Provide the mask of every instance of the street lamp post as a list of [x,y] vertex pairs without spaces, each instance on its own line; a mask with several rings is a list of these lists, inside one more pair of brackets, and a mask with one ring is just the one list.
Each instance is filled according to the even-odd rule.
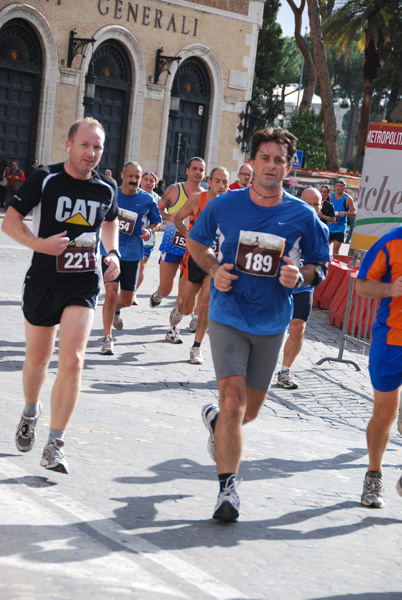
[[92,111],[94,103],[95,94],[96,78],[94,71],[94,67],[92,61],[89,66],[88,71],[85,77],[85,93],[83,101],[84,108],[85,110],[85,114],[90,115]]

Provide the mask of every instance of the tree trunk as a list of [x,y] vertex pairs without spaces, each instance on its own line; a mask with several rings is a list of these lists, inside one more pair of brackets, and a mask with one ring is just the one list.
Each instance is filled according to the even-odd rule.
[[327,55],[323,38],[318,0],[307,0],[311,37],[315,67],[316,67],[320,90],[322,111],[324,126],[324,137],[326,145],[326,163],[327,169],[334,171],[338,171],[339,167],[338,148],[336,138],[336,122],[333,101],[332,88],[328,70]]
[[372,82],[376,77],[380,63],[378,51],[375,44],[372,24],[368,22],[365,32],[365,50],[363,68],[363,76],[364,80],[363,91],[363,99],[360,118],[358,142],[354,166],[354,172],[358,172],[360,159],[364,154],[365,147],[367,138],[370,119],[372,93],[373,89]]
[[295,40],[303,56],[307,70],[308,75],[307,78],[307,82],[304,88],[302,99],[299,108],[299,113],[310,110],[315,89],[317,82],[317,74],[313,59],[310,50],[301,33],[302,16],[305,6],[306,0],[302,0],[299,8],[297,8],[293,0],[287,0],[288,3],[294,14],[295,22]]
[[359,119],[359,111],[360,95],[350,99],[351,103],[350,116],[348,127],[346,140],[344,152],[344,160],[343,160],[345,167],[348,163],[353,161],[355,140]]
[[364,80],[363,93],[363,99],[360,116],[359,130],[357,148],[353,170],[356,174],[360,171],[359,166],[360,159],[364,154],[368,131],[371,109],[372,87],[372,81],[365,78]]

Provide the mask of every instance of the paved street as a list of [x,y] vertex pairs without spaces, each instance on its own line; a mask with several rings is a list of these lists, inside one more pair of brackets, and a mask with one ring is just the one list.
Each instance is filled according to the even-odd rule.
[[184,344],[176,346],[164,341],[173,296],[152,311],[147,300],[158,284],[157,251],[149,261],[143,286],[138,295],[140,306],[123,310],[124,331],[114,333],[116,353],[112,358],[100,354],[102,337],[101,298],[88,348],[80,400],[66,435],[66,455],[70,469],[69,476],[45,471],[39,464],[49,425],[49,393],[56,374],[57,354],[52,362],[43,395],[44,411],[38,425],[38,443],[26,456],[15,449],[14,432],[23,406],[21,376],[24,353],[24,331],[20,300],[21,287],[31,252],[0,233],[0,302],[2,313],[0,330],[1,414],[0,444],[0,600],[117,600],[129,598],[141,600],[402,600],[400,542],[402,538],[402,501],[394,487],[400,474],[402,440],[395,429],[385,461],[385,510],[364,509],[359,502],[367,461],[365,430],[372,404],[366,357],[349,342],[344,355],[358,362],[362,371],[336,362],[315,363],[324,356],[337,357],[340,331],[329,325],[328,313],[315,308],[307,329],[304,347],[293,369],[300,388],[289,392],[273,386],[258,420],[246,427],[240,478],[241,517],[237,524],[220,524],[211,519],[218,491],[215,468],[206,450],[207,434],[199,415],[204,403],[218,399],[208,340],[203,345],[204,365],[198,367],[187,362],[193,335],[187,330],[188,317],[182,329]]

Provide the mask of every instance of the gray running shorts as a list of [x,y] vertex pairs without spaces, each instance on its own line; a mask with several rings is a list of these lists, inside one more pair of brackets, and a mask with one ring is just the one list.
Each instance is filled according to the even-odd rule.
[[258,391],[265,392],[269,389],[286,332],[270,336],[249,334],[218,322],[209,320],[209,334],[212,354],[217,380],[232,376],[245,376],[247,386]]

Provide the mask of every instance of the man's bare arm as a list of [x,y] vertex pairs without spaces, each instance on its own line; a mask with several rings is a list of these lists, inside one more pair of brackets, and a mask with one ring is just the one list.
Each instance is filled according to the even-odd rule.
[[348,210],[347,215],[347,216],[352,217],[356,216],[357,213],[355,205],[351,196],[349,195],[348,194],[347,203],[346,202]]
[[239,279],[237,275],[233,275],[230,271],[234,268],[233,264],[226,263],[220,264],[217,260],[212,248],[198,242],[189,237],[187,240],[187,247],[191,255],[198,265],[214,279],[214,287],[222,292],[227,292],[231,290],[233,280]]
[[320,211],[319,212],[319,218],[327,222],[332,223],[336,222],[336,218],[325,215]]
[[173,221],[173,215],[169,215],[165,210],[172,206],[177,199],[178,191],[177,184],[171,184],[164,192],[161,198],[158,203],[158,207],[160,211],[163,221]]
[[195,193],[190,196],[186,202],[181,208],[178,212],[173,215],[176,228],[179,233],[184,237],[188,238],[188,230],[183,221],[187,218],[194,216],[197,211],[199,205],[201,193]]
[[[119,230],[118,219],[111,221],[103,221],[102,226],[102,242],[105,248],[106,252],[108,252],[113,249],[118,250],[118,242]],[[120,273],[120,262],[116,254],[113,253],[103,258],[104,262],[108,265],[108,267],[104,274],[104,281],[114,281]]]
[[7,211],[3,220],[2,230],[13,239],[21,244],[30,248],[35,252],[57,256],[61,254],[66,248],[70,240],[67,236],[67,231],[46,238],[36,237],[24,223],[24,216],[10,206]]
[[398,297],[402,296],[402,277],[398,277],[395,281],[391,283],[381,282],[374,279],[356,279],[356,289],[357,293],[372,299],[379,299],[391,297]]

